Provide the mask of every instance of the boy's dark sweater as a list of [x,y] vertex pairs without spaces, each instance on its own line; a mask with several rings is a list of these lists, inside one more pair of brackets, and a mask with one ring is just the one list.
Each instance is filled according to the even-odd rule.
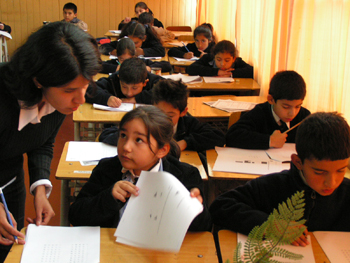
[[[165,55],[165,49],[162,45],[161,42],[154,39],[151,39],[151,40],[147,38],[142,44],[141,48],[143,49],[144,53],[143,57],[164,57]],[[105,55],[109,55],[109,53],[117,48],[118,41],[112,41],[112,42],[104,44],[99,47],[100,52]]]
[[[93,93],[93,88],[90,84],[85,95],[86,102],[91,103],[95,103],[103,105],[107,105],[108,100],[110,96],[115,96],[119,98],[127,98],[121,91],[120,81],[117,73],[113,73],[107,78],[100,78],[96,83],[96,89]],[[152,104],[152,94],[151,90],[154,84],[158,82],[162,77],[154,74],[148,73],[147,79],[149,80],[144,88],[142,92],[135,96],[136,103],[148,104]]]
[[[163,73],[166,72],[170,72],[172,71],[172,67],[170,63],[167,61],[153,61],[149,59],[147,59],[141,58],[144,63],[148,66],[152,68],[153,67],[157,67],[161,68],[161,72]],[[114,60],[110,60],[102,62],[102,66],[103,66],[101,73],[107,74],[116,72],[116,70],[119,64],[118,65],[117,59],[112,59]]]
[[[122,180],[122,166],[118,156],[110,158],[102,159],[94,169],[88,181],[81,190],[75,202],[71,205],[69,213],[69,221],[75,226],[90,226],[113,227],[117,227],[119,220],[119,210],[125,203],[114,199],[111,193],[115,182]],[[204,196],[203,191],[203,183],[200,175],[198,169],[186,163],[183,163],[171,156],[163,157],[163,170],[173,174],[189,191],[193,188],[199,188],[202,196]],[[204,200],[203,202],[203,212],[198,215],[192,222],[188,231],[210,231],[211,227],[211,218]]]
[[[164,27],[163,25],[162,22],[155,18],[154,19],[154,26],[159,27],[165,28]],[[122,29],[126,24],[127,23],[122,23],[123,21],[118,25],[118,30],[122,30]],[[138,21],[138,19],[139,18],[135,17],[130,20],[134,21]]]
[[[275,130],[279,130],[280,128],[276,122],[272,114],[271,106],[268,102],[264,102],[266,103],[257,104],[251,111],[244,113],[238,121],[230,127],[226,135],[226,146],[230,147],[234,147],[248,149],[269,149],[270,136]],[[309,115],[310,111],[305,108],[301,107],[300,111],[296,116],[290,123],[290,127],[292,127],[301,121]],[[296,128],[288,132],[287,142],[294,143],[297,130]]]
[[[168,56],[183,58],[186,53],[188,53],[188,52],[184,46],[180,46],[182,47],[174,47],[168,50]],[[196,57],[200,57],[202,53],[199,51],[195,44],[196,43],[190,43],[186,45],[186,46],[189,51],[189,52],[193,52],[193,55]],[[204,51],[206,53],[210,53],[211,51],[211,50],[215,44],[214,42],[210,42],[208,46]]]
[[255,226],[260,225],[267,220],[268,216],[280,203],[284,202],[298,191],[304,191],[305,204],[305,210],[303,218],[307,220],[305,224],[308,228],[308,231],[350,231],[350,211],[349,207],[350,201],[350,180],[345,178],[339,187],[329,196],[322,196],[305,184],[301,178],[299,172],[295,166],[291,163],[291,169],[282,171],[283,172],[262,176],[248,182],[244,185],[240,186],[221,195],[214,200],[209,209],[212,216],[213,223],[224,228],[247,235]]
[[[186,67],[186,71],[189,75],[212,76],[217,76],[218,74],[219,68],[214,68],[215,61],[214,60],[214,55],[212,54],[206,54],[192,64],[190,66]],[[232,65],[231,67],[236,69],[232,71],[232,77],[235,78],[253,78],[253,67],[242,60],[242,58],[238,57],[237,57],[235,61]]]

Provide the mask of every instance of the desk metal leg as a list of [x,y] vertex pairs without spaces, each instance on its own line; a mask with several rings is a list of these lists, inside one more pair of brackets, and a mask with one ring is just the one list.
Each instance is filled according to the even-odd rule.
[[70,195],[69,180],[62,180],[61,183],[61,202],[60,221],[60,225],[63,226],[68,226],[70,225],[68,219],[68,214],[70,202]]
[[80,141],[80,123],[78,122],[74,122],[74,140],[76,141]]

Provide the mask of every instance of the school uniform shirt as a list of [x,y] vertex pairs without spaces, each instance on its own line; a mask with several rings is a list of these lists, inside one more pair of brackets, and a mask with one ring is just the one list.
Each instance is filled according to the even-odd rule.
[[[162,22],[155,18],[154,19],[154,26],[159,27],[165,28],[164,27],[163,25]],[[122,30],[122,29],[126,24],[127,23],[123,23],[124,19],[118,26],[118,30]],[[138,21],[138,19],[139,18],[135,17],[130,20],[134,21]]]
[[[165,49],[162,45],[160,41],[153,39],[146,38],[146,39],[142,44],[141,48],[142,48],[144,53],[143,57],[164,57],[165,55]],[[118,41],[112,41],[112,42],[104,44],[99,47],[100,52],[105,55],[109,55],[109,53],[117,48]]]
[[[168,56],[175,57],[183,58],[185,54],[192,51],[195,57],[200,57],[202,53],[199,51],[195,44],[196,43],[190,43],[186,45],[187,49],[183,46],[179,47],[174,47],[168,50]],[[204,51],[206,53],[210,53],[214,45],[215,47],[215,43],[214,42],[210,42],[208,46]],[[189,51],[186,50],[188,49]]]
[[[211,76],[217,76],[218,74],[219,68],[217,68],[215,63],[214,56],[213,54],[206,54],[186,68],[186,72],[190,75]],[[232,71],[232,77],[235,78],[253,78],[253,68],[252,66],[248,64],[239,57],[237,57],[231,67],[236,69]]]
[[[241,115],[240,119],[230,127],[226,135],[226,146],[247,149],[268,149],[270,146],[270,135],[276,130],[280,130],[280,127],[276,121],[272,113],[271,104],[264,102],[266,103],[257,104],[252,110]],[[305,108],[301,107],[299,112],[296,116],[290,123],[290,128],[297,124],[309,115],[310,111]],[[295,138],[298,127],[288,132],[287,141],[285,142],[295,143]]]
[[[110,96],[115,96],[119,98],[127,98],[121,91],[120,81],[119,77],[117,73],[113,73],[107,78],[100,78],[96,83],[96,91],[90,84],[85,95],[86,102],[91,103],[91,104],[95,103],[107,106],[107,103]],[[151,90],[154,84],[158,82],[162,77],[158,75],[152,74],[148,72],[147,79],[149,79],[146,85],[143,89],[141,93],[137,94],[135,97],[136,103],[148,104],[152,104],[152,92]]]
[[[122,166],[118,156],[102,159],[92,172],[91,176],[88,181],[83,187],[78,195],[76,200],[71,206],[69,212],[69,220],[72,225],[77,226],[88,226],[117,227],[119,222],[119,210],[125,203],[114,199],[112,192],[113,187],[116,182],[122,180]],[[200,175],[198,169],[188,164],[181,162],[172,156],[163,157],[163,170],[169,172],[182,182],[182,183],[189,191],[193,188],[199,188],[203,197],[202,184],[202,180]],[[211,219],[207,208],[205,202],[203,202],[203,212],[194,219],[189,228],[189,231],[206,231],[211,229]]]
[[292,163],[290,170],[285,170],[281,172],[263,176],[250,181],[245,184],[227,192],[217,197],[211,205],[209,210],[212,216],[213,223],[224,228],[247,235],[256,226],[260,225],[267,220],[269,215],[280,203],[284,202],[298,191],[304,191],[305,205],[305,209],[303,219],[306,219],[306,224],[308,231],[350,231],[350,211],[349,207],[350,201],[350,180],[345,178],[338,188],[329,196],[324,196],[320,195],[306,184],[302,178],[297,168]]
[[225,138],[223,132],[210,126],[208,123],[204,123],[200,122],[197,118],[190,116],[183,116],[185,117],[180,117],[176,128],[176,132],[174,138],[176,141],[185,140],[187,144],[186,150],[203,151],[216,148],[214,146],[220,146],[220,147],[224,146],[225,142]]

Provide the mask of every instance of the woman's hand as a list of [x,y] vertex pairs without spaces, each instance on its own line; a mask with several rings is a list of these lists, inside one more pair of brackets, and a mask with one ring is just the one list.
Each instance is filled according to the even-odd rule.
[[45,187],[44,185],[40,185],[34,189],[34,206],[36,213],[36,218],[33,219],[28,217],[27,222],[31,223],[35,223],[37,226],[42,225],[48,225],[48,224],[51,219],[51,218],[55,216],[54,210],[53,210],[51,205],[46,196],[46,192]]
[[15,241],[14,236],[18,236],[18,244],[22,244],[21,245],[25,244],[24,238],[25,238],[24,234],[18,231],[17,228],[17,223],[11,213],[10,214],[11,219],[14,226],[12,227],[7,218],[7,217],[4,206],[1,202],[0,205],[0,244],[8,246],[8,245],[12,245]]
[[122,23],[126,23],[125,24],[130,22],[131,20],[131,18],[129,17],[125,17],[125,18]]
[[112,190],[112,194],[114,198],[123,202],[126,202],[126,198],[129,198],[131,195],[132,194],[136,196],[138,196],[138,194],[139,188],[130,182],[128,181],[119,181],[117,182],[116,182]]

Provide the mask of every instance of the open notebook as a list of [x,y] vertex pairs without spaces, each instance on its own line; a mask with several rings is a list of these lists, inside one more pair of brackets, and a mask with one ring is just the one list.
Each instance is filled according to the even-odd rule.
[[199,75],[193,76],[184,75],[180,73],[179,74],[163,75],[162,76],[163,78],[170,79],[177,81],[181,79],[183,83],[193,83],[202,82],[202,79]]

